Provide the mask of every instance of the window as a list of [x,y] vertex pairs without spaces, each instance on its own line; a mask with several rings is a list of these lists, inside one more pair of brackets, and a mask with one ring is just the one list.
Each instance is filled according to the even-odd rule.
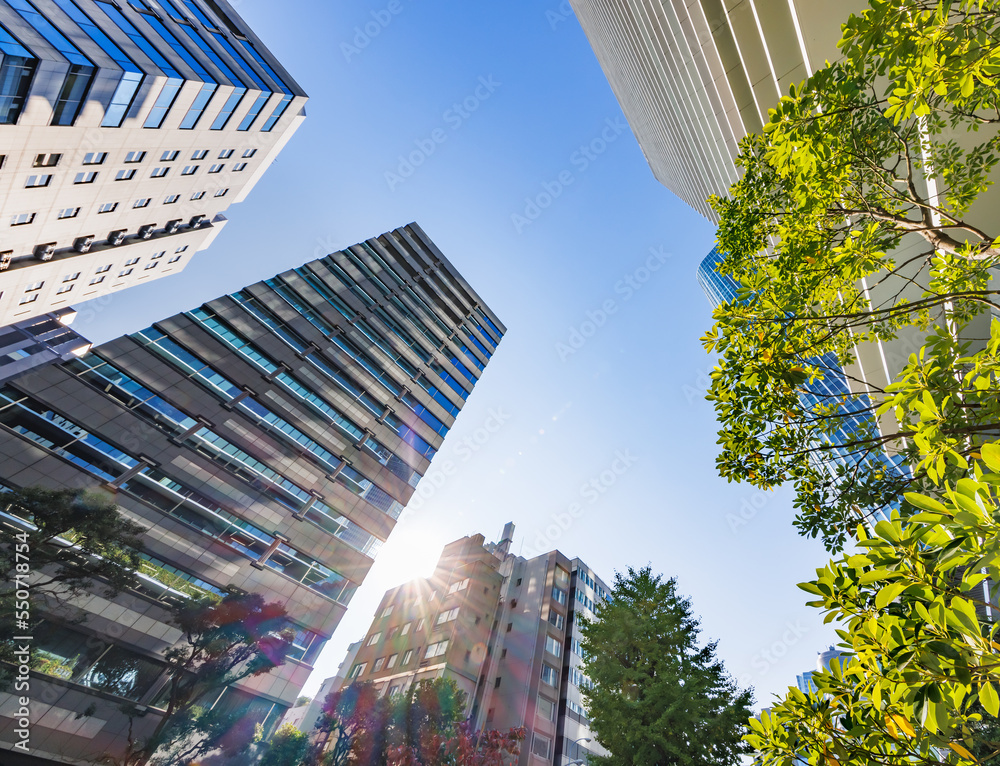
[[216,163],[211,166],[208,173],[212,174],[219,173],[224,169],[226,163]]
[[375,644],[380,640],[381,636],[381,631],[371,635],[366,644],[367,646],[371,646]]
[[67,293],[73,289],[74,285],[70,284],[68,285],[63,285],[57,290],[57,294]]
[[244,151],[242,155],[243,158],[248,158],[253,157],[256,153],[257,149],[249,149],[245,151]]
[[391,669],[395,666],[397,659],[399,655],[397,654],[393,654],[388,657],[386,664],[386,670]]
[[232,148],[227,150],[223,150],[218,154],[218,159],[228,159],[233,155],[234,151]]
[[139,257],[133,257],[125,262],[125,266],[130,266],[134,265],[139,262]]
[[109,264],[96,269],[95,273],[100,274],[108,272],[111,268],[111,264]]
[[185,166],[181,174],[185,176],[188,175],[192,175],[196,173],[200,166],[198,165],[189,165]]
[[21,298],[18,305],[23,305],[34,302],[38,299],[38,293],[35,293],[28,296]]
[[511,632],[512,630],[512,623],[508,623],[506,630],[506,632]]
[[412,658],[413,653],[414,653],[412,649],[408,649],[404,654],[403,658],[401,662],[401,666],[405,666],[409,663]]
[[562,645],[560,641],[548,634],[545,639],[545,650],[557,658],[562,656]]
[[145,267],[145,270],[150,270],[155,268],[158,266],[158,262],[154,261],[150,263]]
[[158,178],[165,177],[169,171],[169,167],[157,167],[151,172],[150,177],[153,178]]
[[198,150],[193,153],[191,160],[200,160],[205,158],[208,154],[208,150]]
[[61,158],[61,154],[55,153],[57,154],[38,154],[33,163],[33,167],[37,168],[48,167],[53,167],[57,166]]
[[33,175],[29,176],[25,184],[25,188],[35,188],[48,186],[51,181],[53,176],[49,173],[44,175]]
[[550,608],[548,618],[549,623],[556,627],[558,629],[562,629],[564,625],[564,619],[562,615],[556,612]]
[[170,264],[174,263],[178,261],[183,257],[179,255],[178,255],[173,257],[167,262]]
[[544,759],[548,759],[550,757],[551,739],[536,732],[533,735],[531,754],[539,756]]
[[99,214],[103,213],[107,213],[115,211],[118,205],[118,202],[113,202],[109,203],[105,203],[99,206],[98,211]]
[[132,270],[131,268],[120,271],[118,275],[119,278],[125,277],[131,274],[133,270],[133,269]]
[[247,162],[240,162],[235,164],[233,168],[233,172],[238,172],[244,170],[247,166]]
[[87,154],[86,153],[82,164],[87,165],[99,165],[103,164],[107,156],[107,152],[92,152]]
[[151,198],[143,198],[138,200],[133,204],[133,208],[144,208],[148,206],[151,202]]
[[12,216],[11,225],[12,226],[24,225],[31,224],[35,218],[36,213],[23,213]]
[[99,174],[95,170],[90,172],[83,172],[76,174],[73,183],[76,184],[86,184],[93,183]]
[[190,199],[193,200],[199,200],[203,198],[207,192],[203,191],[193,193]]
[[393,697],[400,693],[401,685],[391,685],[388,690],[388,696]]
[[497,678],[496,676],[494,688],[499,688],[501,683],[501,677],[498,676]]
[[425,619],[421,618],[418,622],[415,630],[418,632],[422,630],[424,630],[423,629],[425,625]]
[[374,673],[378,672],[382,669],[385,662],[385,657],[376,659],[374,664],[372,672]]
[[566,570],[561,567],[557,566],[555,570],[555,579],[556,583],[564,585],[568,584],[569,580],[569,574]]
[[515,587],[520,587],[522,583],[522,579],[524,578],[518,578],[515,584]]
[[400,636],[404,636],[408,634],[412,623],[407,621],[402,627],[400,631]]
[[566,591],[554,586],[552,589],[552,597],[558,604],[565,605],[567,601],[567,595]]
[[[384,618],[390,616],[394,608],[394,604],[390,604],[382,611],[381,617]],[[174,252],[180,252],[180,248],[178,250]]]
[[165,255],[166,251],[161,251],[157,253],[156,253],[151,256],[151,260],[155,260],[161,258]]
[[[180,253],[184,252],[188,249],[189,245],[183,245],[185,246],[178,247],[175,251],[175,253]],[[391,608],[390,606],[390,610],[391,612]]]
[[540,676],[542,681],[547,684],[553,686],[558,686],[558,672],[552,666],[543,663]]
[[450,586],[449,590],[449,594],[464,590],[468,587],[469,583],[469,578],[465,578],[464,580],[454,583]]
[[428,659],[440,656],[446,653],[449,642],[450,641],[446,640],[430,644],[427,648],[424,658]]
[[180,197],[179,193],[174,195],[171,195],[166,198],[165,199],[163,204],[173,204],[179,201]]
[[71,282],[76,280],[80,277],[81,273],[77,271],[76,273],[65,276],[62,281],[65,283],[67,282]]
[[104,281],[105,277],[103,276],[99,276],[90,280],[89,285],[95,285],[100,283]]
[[357,663],[352,669],[348,677],[353,679],[360,677],[364,673],[367,663]]
[[440,613],[435,624],[441,625],[447,622],[454,621],[458,617],[459,607],[452,608],[453,609]]
[[126,163],[138,163],[142,162],[146,154],[146,151],[132,151],[127,154],[124,161]]
[[226,189],[221,189],[215,192],[214,197],[217,197],[216,198],[225,196],[228,192],[230,188],[224,188]]
[[115,178],[116,181],[132,180],[135,176],[138,170],[134,169],[122,169],[117,172]]
[[40,290],[44,286],[45,282],[43,281],[33,283],[29,284],[25,289],[24,293],[34,292]]
[[60,210],[58,214],[58,219],[64,219],[76,217],[80,211],[79,206],[74,208],[65,208]]
[[543,718],[547,721],[554,721],[556,717],[556,703],[551,700],[545,699],[546,698],[538,694],[538,706],[534,709],[539,718]]
[[172,161],[176,160],[179,155],[179,150],[175,150],[171,151],[164,151],[160,158],[160,161]]

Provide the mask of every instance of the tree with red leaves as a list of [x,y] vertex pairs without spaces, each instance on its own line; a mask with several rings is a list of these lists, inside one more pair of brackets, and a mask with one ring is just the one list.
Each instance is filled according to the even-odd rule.
[[[268,603],[258,594],[233,593],[220,600],[192,600],[177,608],[173,622],[183,633],[184,639],[165,653],[168,681],[163,694],[165,713],[149,736],[142,739],[133,737],[131,724],[127,750],[122,758],[108,757],[104,759],[118,766],[144,766],[148,763],[187,763],[197,756],[216,750],[235,755],[248,746],[254,735],[254,722],[243,720],[239,712],[203,708],[202,704],[217,697],[223,689],[241,680],[266,673],[284,662],[294,636],[283,605]],[[144,712],[132,706],[123,708],[131,723]]]
[[431,731],[422,734],[419,748],[403,746],[390,748],[387,754],[387,766],[503,766],[517,761],[526,732],[524,728],[513,728],[505,732],[497,730],[476,731],[468,721],[456,725],[453,735],[444,735]]

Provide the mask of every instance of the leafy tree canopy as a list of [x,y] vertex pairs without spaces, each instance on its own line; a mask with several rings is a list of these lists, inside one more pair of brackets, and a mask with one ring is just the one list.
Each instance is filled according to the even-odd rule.
[[747,749],[741,740],[750,711],[752,691],[738,689],[716,656],[716,643],[698,646],[698,620],[692,616],[690,601],[677,595],[675,579],[664,581],[648,567],[637,570],[629,568],[627,576],[616,574],[614,587],[607,600],[596,607],[596,621],[582,621],[584,671],[594,685],[584,691],[591,727],[600,743],[613,755],[595,760],[603,766],[725,766],[738,763]]
[[[790,480],[796,488],[797,525],[806,535],[821,536],[831,551],[840,548],[862,512],[891,508],[902,491],[926,489],[935,481],[960,475],[977,444],[1000,427],[1000,397],[996,397],[1000,328],[983,319],[1000,305],[990,272],[1000,258],[993,217],[975,204],[990,187],[998,159],[1000,115],[1000,2],[992,0],[871,0],[870,9],[845,24],[841,60],[826,66],[779,101],[761,135],[745,138],[738,158],[744,174],[726,199],[711,200],[720,215],[718,272],[740,288],[735,300],[718,308],[705,347],[720,354],[709,394],[721,423],[719,469],[722,476],[768,488]],[[888,360],[890,380],[859,374],[859,355],[879,343],[902,358]]]
[[970,475],[945,485],[935,496],[910,494],[907,501],[919,512],[906,518],[879,522],[871,535],[859,526],[858,553],[846,554],[817,571],[817,579],[799,586],[817,598],[810,604],[825,611],[828,619],[840,622],[844,663],[834,662],[829,672],[813,674],[814,691],[807,695],[795,688],[752,725],[747,741],[757,750],[756,762],[764,766],[787,766],[795,757],[815,766],[908,766],[987,763],[1000,755],[997,715],[1000,711],[1000,644],[995,617],[1000,606],[996,585],[1000,580],[1000,443],[986,443]]

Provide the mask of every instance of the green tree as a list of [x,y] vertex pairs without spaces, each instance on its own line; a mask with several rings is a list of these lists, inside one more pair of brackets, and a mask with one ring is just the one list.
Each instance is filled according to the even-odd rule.
[[99,583],[108,598],[133,586],[142,548],[141,535],[145,529],[124,517],[106,493],[83,490],[56,490],[39,487],[9,490],[0,495],[0,507],[7,516],[2,522],[0,545],[0,678],[4,676],[3,662],[12,662],[15,645],[8,637],[24,632],[15,630],[15,617],[24,607],[18,608],[17,590],[23,582],[30,582],[29,612],[36,620],[42,608],[55,612],[71,597]]
[[757,750],[756,762],[764,766],[786,766],[796,757],[816,766],[912,766],[990,762],[1000,755],[997,716],[1000,711],[1000,625],[996,621],[1000,575],[1000,443],[986,443],[968,476],[944,485],[934,496],[911,494],[906,499],[919,513],[878,523],[871,534],[858,528],[858,553],[846,554],[817,570],[817,579],[799,586],[817,598],[810,604],[824,610],[827,620],[839,622],[845,661],[812,676],[817,690],[808,695],[794,688],[756,722],[746,740]]
[[[718,469],[723,477],[769,488],[790,480],[796,488],[797,527],[837,550],[865,511],[889,508],[903,491],[926,490],[936,481],[961,475],[977,445],[1000,428],[996,373],[1000,365],[1000,326],[986,320],[1000,305],[991,276],[1000,256],[995,220],[980,198],[991,185],[998,158],[1000,115],[1000,4],[995,0],[871,0],[870,9],[845,24],[841,60],[820,70],[778,102],[762,134],[744,139],[738,161],[744,173],[727,198],[711,200],[720,217],[717,271],[741,286],[736,300],[719,308],[704,344],[719,355],[709,394],[720,422]],[[859,355],[877,344],[905,350],[886,384],[858,373]],[[885,457],[886,450],[908,463],[909,469],[893,470]],[[847,456],[836,469],[829,458]]]
[[268,743],[259,762],[259,766],[300,766],[306,757],[309,749],[309,742],[308,735],[302,732],[292,724],[285,724],[277,730]]
[[[230,711],[222,707],[206,708],[205,703],[213,700],[226,688],[244,679],[267,673],[284,662],[294,636],[283,606],[275,602],[267,602],[258,594],[231,593],[220,601],[208,599],[190,601],[177,607],[173,622],[183,633],[183,641],[166,651],[167,679],[162,706],[165,712],[147,737],[128,737],[127,749],[122,757],[107,756],[106,760],[120,766],[142,766],[150,762],[161,764],[188,763],[200,755],[217,750],[232,754],[245,749],[253,738],[253,722],[244,719],[240,711]],[[122,708],[132,721],[146,713],[143,709],[127,706]]]
[[664,581],[648,567],[636,570],[629,567],[627,577],[617,572],[614,587],[607,600],[596,607],[596,620],[582,620],[584,671],[594,685],[584,689],[587,710],[598,741],[613,755],[596,761],[605,766],[666,766],[673,764],[688,766],[725,766],[738,763],[748,749],[742,741],[753,697],[751,690],[739,690],[716,656],[716,642],[698,646],[699,621],[692,616],[690,601],[677,595],[675,579]]

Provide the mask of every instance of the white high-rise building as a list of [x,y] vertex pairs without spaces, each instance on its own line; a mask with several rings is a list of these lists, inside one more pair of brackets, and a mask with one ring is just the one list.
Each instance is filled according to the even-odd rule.
[[226,223],[225,210],[234,202],[242,201],[304,119],[307,96],[225,0],[131,0],[128,4],[101,0],[12,0],[0,3],[0,327],[182,270],[196,252],[208,246]]
[[868,5],[860,0],[590,0],[569,0],[656,178],[684,201],[714,223],[719,219],[705,200],[711,195],[723,195],[739,177],[735,165],[739,141],[746,135],[760,131],[770,110],[793,83],[800,83],[828,59],[837,59],[842,22]]

